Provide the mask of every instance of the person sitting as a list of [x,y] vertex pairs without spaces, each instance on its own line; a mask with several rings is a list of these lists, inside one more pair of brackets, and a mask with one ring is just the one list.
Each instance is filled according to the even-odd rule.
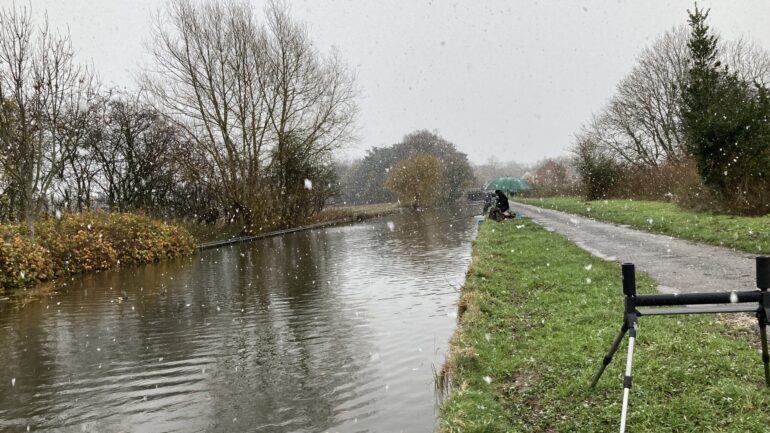
[[515,215],[511,214],[507,196],[500,190],[495,190],[495,196],[496,201],[495,205],[490,214],[491,219],[498,221],[509,218],[515,217]]
[[496,206],[500,211],[501,212],[508,212],[510,208],[509,205],[507,196],[500,190],[496,190],[495,193],[497,197],[496,198],[497,203]]

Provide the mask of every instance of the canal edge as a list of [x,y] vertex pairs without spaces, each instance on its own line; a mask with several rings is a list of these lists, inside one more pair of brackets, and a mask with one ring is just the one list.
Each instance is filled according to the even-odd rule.
[[249,236],[245,236],[234,238],[204,242],[197,244],[197,249],[200,251],[259,240],[303,231],[340,225],[356,223],[400,212],[401,207],[392,211],[374,215],[362,215],[336,220],[328,221],[264,233]]

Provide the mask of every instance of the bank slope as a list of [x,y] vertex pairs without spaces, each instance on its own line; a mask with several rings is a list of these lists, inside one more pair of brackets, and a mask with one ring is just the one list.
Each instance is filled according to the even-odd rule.
[[[624,343],[595,390],[589,391],[588,384],[622,322],[622,302],[619,265],[594,258],[559,235],[548,232],[527,219],[499,223],[485,222],[478,235],[460,302],[460,323],[451,343],[445,371],[454,384],[441,409],[440,432],[610,432],[618,429],[626,348]],[[641,317],[634,367],[634,387],[632,391],[629,420],[630,432],[767,432],[770,425],[770,391],[764,386],[761,360],[755,333],[724,325],[711,316]],[[639,275],[639,292],[653,292],[654,282],[647,276]]]

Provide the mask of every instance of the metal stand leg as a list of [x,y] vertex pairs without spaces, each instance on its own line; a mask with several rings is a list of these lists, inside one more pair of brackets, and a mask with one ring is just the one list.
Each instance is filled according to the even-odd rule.
[[629,333],[628,353],[624,381],[624,388],[620,427],[620,433],[625,433],[628,405],[629,395],[632,384],[632,368],[633,354],[636,335],[636,323],[632,323]]
[[770,356],[768,353],[768,347],[766,325],[767,327],[767,319],[762,312],[759,316],[759,326],[761,339],[762,351],[762,358],[764,366],[765,381],[767,386],[770,387]]
[[599,369],[594,376],[591,383],[590,388],[594,388],[606,368],[612,360],[614,355],[618,348],[625,334],[628,330],[628,325],[624,322],[619,333],[615,338],[610,349],[604,358],[602,364]]

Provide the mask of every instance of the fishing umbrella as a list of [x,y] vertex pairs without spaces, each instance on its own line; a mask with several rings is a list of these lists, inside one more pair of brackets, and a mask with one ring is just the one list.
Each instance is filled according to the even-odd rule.
[[499,190],[517,192],[530,189],[530,187],[527,181],[518,178],[512,177],[500,177],[502,178],[497,178],[487,183],[484,188],[485,191],[490,191]]

